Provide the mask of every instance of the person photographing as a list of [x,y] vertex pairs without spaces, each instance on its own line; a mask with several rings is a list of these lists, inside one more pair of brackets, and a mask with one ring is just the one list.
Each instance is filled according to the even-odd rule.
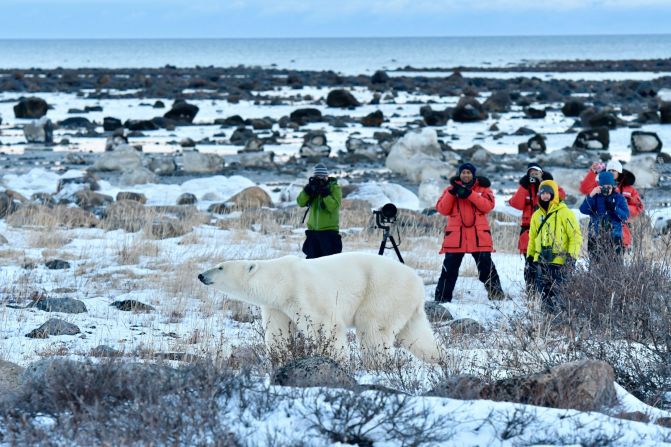
[[313,168],[313,174],[297,197],[297,204],[301,207],[309,207],[306,211],[308,218],[307,223],[306,238],[301,249],[308,259],[318,258],[342,252],[342,241],[339,232],[339,214],[342,201],[342,191],[335,178],[329,177],[327,167],[320,163]]

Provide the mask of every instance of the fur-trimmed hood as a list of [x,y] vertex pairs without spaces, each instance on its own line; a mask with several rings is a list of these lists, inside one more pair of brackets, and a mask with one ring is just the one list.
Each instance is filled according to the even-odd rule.
[[[529,188],[531,183],[530,182],[529,175],[527,174],[520,178],[519,183],[522,186],[528,189]],[[548,172],[544,171],[542,173],[542,181],[550,180],[554,180],[552,175]]]
[[624,169],[620,175],[621,179],[618,179],[617,182],[620,186],[632,186],[635,184],[636,178],[634,174],[631,171]]
[[[488,188],[491,186],[491,182],[487,177],[481,176],[478,176],[474,177],[474,186],[477,185],[483,187]],[[458,184],[462,184],[462,183],[459,176],[454,176],[450,178],[450,183],[452,186],[456,186]]]

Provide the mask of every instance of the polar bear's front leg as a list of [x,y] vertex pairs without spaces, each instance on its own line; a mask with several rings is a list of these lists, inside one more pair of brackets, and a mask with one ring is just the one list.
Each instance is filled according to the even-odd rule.
[[269,350],[286,349],[289,343],[295,328],[293,323],[286,314],[278,310],[263,306],[261,307],[262,317],[262,322],[265,333],[265,340],[266,346]]

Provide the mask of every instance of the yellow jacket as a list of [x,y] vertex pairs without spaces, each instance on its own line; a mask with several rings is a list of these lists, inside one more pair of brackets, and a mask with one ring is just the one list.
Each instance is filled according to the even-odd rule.
[[[555,255],[551,263],[561,265],[565,263],[567,254],[577,260],[582,243],[582,237],[579,224],[575,215],[565,204],[559,200],[558,185],[552,179],[541,182],[539,188],[544,185],[550,185],[554,191],[554,196],[549,205],[547,211],[540,206],[531,217],[529,236],[529,242],[527,250],[527,257],[532,256],[535,262],[538,262],[542,247],[552,247],[552,253]],[[546,218],[547,222],[542,225]]]

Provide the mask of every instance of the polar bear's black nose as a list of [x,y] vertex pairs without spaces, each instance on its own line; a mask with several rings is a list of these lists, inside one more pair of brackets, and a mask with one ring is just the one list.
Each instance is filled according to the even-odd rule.
[[202,283],[207,284],[205,280],[205,278],[203,274],[200,274],[199,273],[198,278]]

